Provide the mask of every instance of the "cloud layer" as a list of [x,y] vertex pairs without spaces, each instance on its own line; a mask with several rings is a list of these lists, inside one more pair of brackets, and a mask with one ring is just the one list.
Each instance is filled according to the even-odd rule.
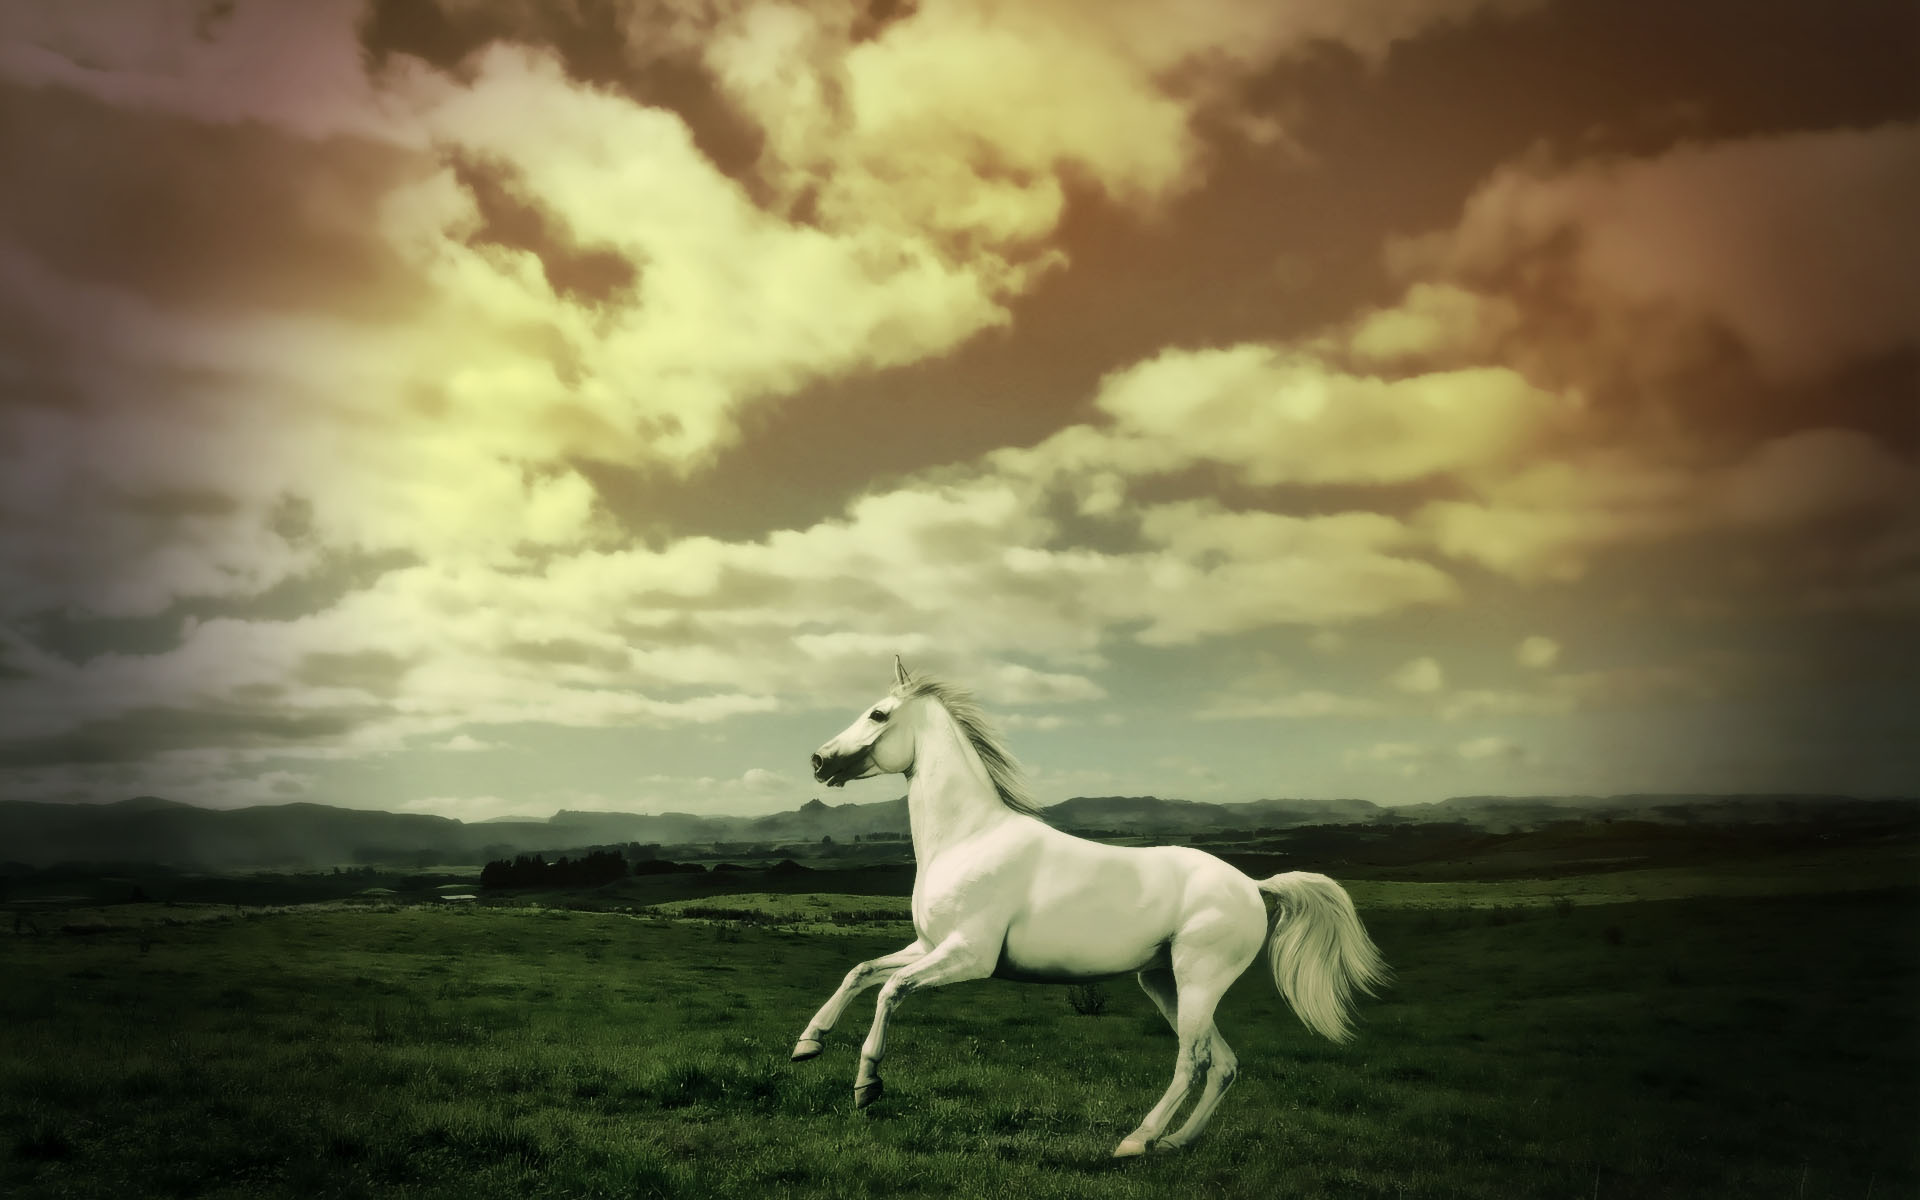
[[[1065,230],[1096,208],[1154,228],[1296,132],[1247,97],[1327,53],[1390,69],[1396,45],[1479,21],[1544,18],[1526,4],[1439,0],[1413,4],[925,4],[881,18],[857,5],[661,5],[609,24],[590,64],[585,14],[566,7],[440,5],[441,53],[370,49],[383,10],[326,4],[24,10],[0,25],[0,171],[37,182],[0,197],[0,694],[15,792],[45,787],[48,770],[150,762],[184,780],[212,764],[255,764],[255,793],[294,794],[312,763],[415,750],[483,756],[508,727],[716,729],[813,705],[896,651],[954,664],[1037,731],[1069,728],[1071,707],[1122,697],[1117,663],[1312,644],[1320,672],[1186,706],[1218,729],[1236,722],[1488,721],[1570,715],[1630,697],[1723,695],[1690,660],[1577,665],[1562,626],[1539,620],[1465,662],[1409,632],[1475,613],[1491,594],[1562,617],[1611,603],[1910,617],[1920,593],[1920,477],[1910,411],[1888,415],[1884,389],[1920,356],[1920,264],[1908,214],[1920,208],[1920,125],[1798,130],[1589,157],[1549,148],[1486,167],[1449,223],[1379,238],[1377,295],[1334,320],[1265,337],[1132,345],[1044,436],[923,471],[874,473],[825,520],[761,514],[756,536],[724,539],[653,524],[609,498],[608,470],[716,496],[770,415],[828,403],[836,388],[1009,338],[1075,267]],[[1508,766],[1545,761],[1496,729],[1460,731],[1447,762]],[[708,115],[647,92],[689,78]],[[1419,755],[1355,749],[1353,763],[1402,767]],[[747,131],[735,156],[714,151],[720,128]]]

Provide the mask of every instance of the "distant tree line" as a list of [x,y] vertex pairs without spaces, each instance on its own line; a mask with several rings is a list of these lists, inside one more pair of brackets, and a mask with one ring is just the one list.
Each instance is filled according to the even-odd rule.
[[614,881],[628,875],[627,859],[618,850],[591,851],[577,860],[562,856],[550,864],[539,855],[523,854],[509,860],[488,861],[481,873],[481,887],[491,888],[590,886]]
[[654,875],[680,873],[704,873],[706,868],[697,863],[682,863],[657,859],[635,861],[630,868],[633,875]]

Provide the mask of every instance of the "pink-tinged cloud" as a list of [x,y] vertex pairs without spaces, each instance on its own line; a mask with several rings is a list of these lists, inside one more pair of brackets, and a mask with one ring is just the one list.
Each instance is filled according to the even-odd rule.
[[1706,322],[1728,331],[1771,381],[1806,380],[1857,358],[1920,346],[1920,232],[1912,215],[1920,210],[1920,124],[1892,124],[1864,130],[1831,130],[1680,147],[1653,158],[1507,167],[1494,175],[1470,197],[1457,229],[1401,248],[1402,265],[1469,279],[1516,279],[1536,287],[1563,254],[1571,302],[1601,309],[1633,309],[1664,322]]

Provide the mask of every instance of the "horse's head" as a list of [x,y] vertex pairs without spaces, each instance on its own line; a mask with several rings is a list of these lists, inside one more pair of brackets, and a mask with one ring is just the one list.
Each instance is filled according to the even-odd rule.
[[869,778],[881,774],[904,773],[912,768],[914,759],[914,738],[908,722],[898,718],[899,711],[908,701],[902,694],[911,679],[899,658],[895,656],[896,686],[885,696],[865,708],[848,727],[820,747],[810,759],[814,778],[830,787],[842,786],[850,780]]

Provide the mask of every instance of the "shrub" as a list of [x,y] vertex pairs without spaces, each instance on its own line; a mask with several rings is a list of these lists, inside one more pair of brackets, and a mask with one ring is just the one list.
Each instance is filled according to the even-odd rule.
[[1097,983],[1071,985],[1067,990],[1067,999],[1074,1011],[1082,1016],[1097,1016],[1102,1014],[1107,1007],[1108,997],[1103,987]]

